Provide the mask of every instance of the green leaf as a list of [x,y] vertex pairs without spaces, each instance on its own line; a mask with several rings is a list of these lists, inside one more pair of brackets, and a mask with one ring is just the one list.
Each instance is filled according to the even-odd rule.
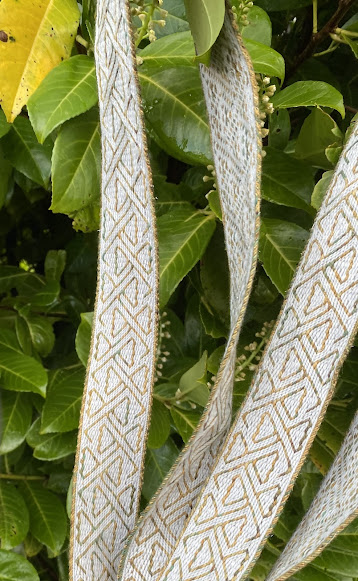
[[15,449],[25,440],[26,434],[31,425],[32,413],[32,406],[28,394],[22,393],[15,393],[2,390],[1,395],[1,414],[2,428],[0,448],[0,454],[5,454],[10,452]]
[[0,109],[0,138],[7,134],[11,128],[11,124],[7,122],[5,115],[2,109]]
[[225,4],[224,0],[185,0],[186,13],[195,42],[197,55],[202,56],[209,51],[217,38],[220,32],[224,22],[225,10]]
[[263,160],[262,169],[262,197],[271,202],[281,205],[303,209],[312,215],[312,209],[310,206],[310,199],[314,184],[313,172],[311,168],[302,161],[298,160],[283,152],[270,148],[265,148],[266,154]]
[[[37,276],[25,271],[22,269],[14,266],[4,265],[0,265],[0,286],[1,292],[6,292],[11,290],[15,288],[22,290],[28,280],[38,279]],[[41,282],[41,277],[38,278]]]
[[85,367],[87,366],[87,361],[89,356],[91,340],[91,336],[93,319],[93,312],[89,312],[85,313],[81,313],[81,322],[77,330],[75,343],[76,349],[77,354],[80,360]]
[[266,219],[262,220],[260,236],[260,259],[267,274],[275,285],[282,295],[285,295],[293,276],[298,262],[307,240],[309,236],[308,232],[296,224],[275,219]]
[[161,8],[166,10],[167,14],[165,18],[165,26],[163,27],[159,25],[156,21],[161,20],[163,17],[159,8],[156,8],[154,12],[153,25],[157,39],[158,38],[187,30],[189,30],[189,25],[186,20],[185,9],[183,0],[164,0]]
[[290,117],[288,111],[284,109],[273,111],[274,113],[269,116],[269,128],[268,143],[270,147],[281,150],[285,149],[289,141],[291,130],[291,126]]
[[0,329],[0,376],[4,388],[9,390],[31,392],[37,393],[45,397],[47,381],[47,373],[41,364],[33,358],[23,354],[18,344],[16,336],[14,332],[4,329]]
[[282,56],[278,52],[262,43],[245,38],[244,43],[251,58],[254,70],[257,73],[261,73],[270,76],[279,77],[282,81],[285,76],[285,62]]
[[169,410],[158,400],[154,399],[153,402],[151,414],[151,420],[147,443],[148,447],[153,449],[161,447],[165,442],[169,436],[170,432],[170,419]]
[[[12,166],[9,161],[5,159],[1,145],[0,146],[0,209],[2,208],[5,202],[8,192],[9,192],[10,180],[13,170]],[[1,127],[0,130],[1,133]]]
[[66,251],[62,250],[49,250],[46,255],[44,267],[45,271],[45,276],[47,281],[53,281],[60,282],[61,277],[65,268],[66,262]]
[[21,483],[21,491],[25,499],[30,516],[30,530],[33,536],[39,541],[48,547],[55,555],[59,554],[65,540],[67,532],[67,519],[65,510],[62,504],[56,495],[46,489],[40,483],[25,481]]
[[327,83],[319,81],[298,81],[279,92],[271,99],[275,108],[288,108],[306,106],[314,106],[329,107],[338,111],[344,119],[345,111],[342,94],[332,86]]
[[210,239],[215,229],[215,216],[212,214],[206,215],[200,212],[187,211],[179,208],[160,217],[158,221],[159,258],[160,270],[160,304],[162,308],[168,301],[171,295],[180,282],[185,276],[201,258]]
[[147,449],[143,482],[142,493],[147,502],[151,498],[159,487],[167,473],[168,473],[178,455],[179,451],[177,447],[170,437],[165,444],[160,449]]
[[52,143],[49,139],[43,145],[39,144],[28,118],[18,116],[15,120],[10,131],[4,139],[5,152],[5,156],[19,172],[23,173],[27,177],[43,187],[48,187],[51,170],[51,161]]
[[30,119],[37,138],[42,143],[51,132],[61,124],[70,119],[85,112],[95,105],[98,100],[94,59],[85,55],[77,55],[62,62],[49,73],[29,100],[27,105]]
[[40,432],[40,417],[33,424],[27,434],[26,439],[27,443],[34,449],[33,456],[39,460],[48,461],[52,461],[61,459],[74,453],[76,449],[77,431],[71,431],[63,433],[51,433],[42,435]]
[[195,58],[195,51],[192,37],[189,31],[186,31],[168,35],[159,39],[155,42],[147,45],[144,49],[139,52],[139,57],[143,62],[143,66],[141,70],[148,69],[152,67],[165,67],[169,68],[175,66],[193,66]]
[[0,581],[39,581],[39,577],[35,569],[30,562],[20,555],[16,553],[0,549]]
[[201,300],[205,300],[206,305],[216,316],[218,323],[223,322],[226,328],[229,323],[230,315],[229,317],[230,309],[229,302],[230,288],[227,256],[223,229],[221,225],[218,225],[212,237],[200,264],[200,280],[202,285],[204,296]]
[[188,371],[184,373],[180,379],[179,383],[180,397],[184,396],[182,395],[190,396],[190,392],[194,390],[197,387],[204,384],[206,387],[206,380],[207,358],[207,352],[205,351],[199,361],[192,367]]
[[52,281],[46,282],[42,280],[42,284],[41,284],[39,289],[36,293],[29,297],[29,302],[34,306],[51,306],[57,299],[59,295],[60,291],[60,284],[56,281]]
[[215,216],[221,221],[222,221],[222,212],[219,194],[217,190],[210,190],[206,196],[207,199],[209,204],[210,209],[214,212]]
[[330,183],[334,173],[331,169],[330,171],[324,172],[321,178],[317,183],[314,188],[312,195],[311,203],[314,208],[318,210],[321,205]]
[[24,540],[24,547],[26,554],[26,556],[31,558],[39,553],[43,547],[43,544],[36,540],[29,532]]
[[161,70],[152,69],[147,71],[139,69],[139,77],[142,89],[143,107],[147,119],[161,148],[171,155],[186,163],[208,165],[212,157],[209,131],[204,100],[199,72],[196,67],[187,67],[183,66]]
[[68,432],[77,428],[79,420],[83,389],[85,378],[85,370],[81,367],[77,367],[70,369],[56,370],[50,375],[46,400],[43,408],[41,426],[41,434],[45,434],[53,432]]
[[42,357],[46,357],[53,349],[55,341],[55,336],[52,324],[48,319],[42,316],[32,315],[27,315],[23,314],[22,318],[27,328],[31,342],[34,348]]
[[248,10],[247,16],[249,24],[243,27],[242,31],[242,35],[243,39],[247,39],[255,41],[270,46],[272,37],[272,26],[271,21],[269,17],[265,11],[261,8],[257,6],[253,6]]
[[9,550],[22,542],[28,532],[29,526],[29,514],[23,498],[19,491],[15,487],[14,485],[9,483],[4,480],[0,480],[0,538],[1,548]]
[[187,443],[196,427],[199,421],[201,415],[199,412],[192,410],[185,410],[178,407],[172,407],[170,411],[172,417],[176,427],[185,444]]
[[342,145],[343,138],[342,134],[334,120],[326,113],[319,108],[315,108],[305,120],[301,128],[296,144],[295,152],[297,157],[304,160],[314,166],[325,169],[331,169],[332,165],[328,160],[325,152],[328,147],[334,144]]
[[100,139],[98,115],[97,109],[91,111],[67,122],[61,129],[55,143],[52,160],[53,166],[53,189],[51,210],[56,213],[61,212],[73,217],[76,212],[98,200],[100,195]]

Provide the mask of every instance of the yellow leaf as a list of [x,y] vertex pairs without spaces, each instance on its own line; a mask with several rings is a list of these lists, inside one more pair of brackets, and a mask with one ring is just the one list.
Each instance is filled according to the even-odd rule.
[[79,11],[75,0],[1,0],[0,5],[0,100],[2,108],[9,122],[13,121],[44,78],[51,70],[70,55],[79,22]]

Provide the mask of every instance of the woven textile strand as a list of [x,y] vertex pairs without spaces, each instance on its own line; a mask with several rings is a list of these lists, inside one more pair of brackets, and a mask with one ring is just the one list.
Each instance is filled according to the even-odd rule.
[[151,177],[147,160],[143,123],[134,69],[131,35],[127,14],[127,3],[123,0],[101,0],[97,7],[96,59],[102,134],[102,216],[100,242],[98,283],[92,345],[83,405],[77,456],[76,480],[72,522],[72,545],[71,578],[75,581],[115,579],[123,542],[133,528],[137,514],[151,398],[156,347],[157,309],[157,264],[154,213],[152,207]]
[[356,329],[357,321],[358,271],[358,129],[356,128],[348,141],[321,209],[275,330],[251,388],[209,479],[191,516],[184,533],[162,578],[166,581],[193,581],[197,579],[211,581],[242,579],[251,567],[278,516],[317,429],[333,390],[338,372]]
[[212,51],[210,68],[202,67],[201,72],[212,138],[213,155],[221,203],[231,282],[230,297],[231,331],[226,350],[210,404],[203,417],[198,429],[159,492],[140,521],[128,547],[120,578],[127,581],[153,581],[157,579],[173,551],[178,538],[213,464],[230,424],[233,378],[235,366],[237,341],[255,270],[258,232],[258,198],[261,158],[261,138],[259,138],[258,115],[255,90],[255,83],[251,66],[239,42],[228,13],[222,31]]
[[309,510],[288,543],[268,577],[266,581],[282,581],[290,576],[305,563],[306,564],[314,558],[337,534],[345,526],[358,514],[358,500],[357,496],[358,484],[358,414],[356,414],[339,452],[336,457],[330,470],[323,482]]

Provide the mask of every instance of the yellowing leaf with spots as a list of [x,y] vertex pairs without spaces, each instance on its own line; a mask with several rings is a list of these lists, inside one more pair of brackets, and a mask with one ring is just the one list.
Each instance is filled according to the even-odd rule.
[[79,22],[79,11],[75,0],[1,0],[0,5],[0,100],[2,108],[9,122],[13,121],[44,78],[51,70],[70,55]]

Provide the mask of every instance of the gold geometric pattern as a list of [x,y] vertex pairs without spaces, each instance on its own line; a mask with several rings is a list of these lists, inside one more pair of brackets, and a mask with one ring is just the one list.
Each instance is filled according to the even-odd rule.
[[[211,131],[213,155],[222,210],[231,283],[231,330],[227,346],[209,404],[194,435],[167,478],[164,486],[159,491],[140,520],[126,550],[120,570],[120,578],[127,581],[156,580],[170,556],[203,485],[209,475],[219,448],[230,426],[232,392],[236,353],[236,347],[256,265],[258,226],[258,196],[261,161],[261,143],[254,77],[249,60],[239,42],[228,15],[222,32],[212,51],[210,70],[203,66],[201,72]],[[197,568],[201,575],[205,568],[193,563],[190,567],[192,573]],[[205,542],[201,552],[205,551]]]
[[[224,579],[228,581],[241,579],[246,576],[281,510],[318,427],[334,387],[338,372],[356,329],[358,310],[358,169],[356,165],[358,154],[358,131],[356,127],[338,164],[334,178],[314,225],[310,240],[302,258],[282,312],[248,395],[238,415],[215,466],[190,516],[186,527],[163,574],[158,578],[162,581],[184,581]],[[233,516],[244,523],[231,546],[219,532],[232,521]],[[194,575],[192,565],[204,546],[208,547],[204,567]],[[336,482],[336,494],[341,494],[345,488],[341,481],[351,473],[342,468]],[[208,523],[203,520],[208,499],[215,509]],[[352,502],[345,501],[347,515],[352,507],[356,509],[356,492]],[[299,555],[297,544],[292,554]],[[320,249],[318,261],[315,249]],[[334,525],[327,522],[327,530]],[[293,558],[290,551],[288,562]]]
[[316,557],[334,537],[358,515],[358,412],[354,418],[340,450],[335,459],[317,494],[304,518],[292,536],[277,562],[267,578],[267,581],[282,581],[295,573],[304,563],[306,564]]
[[158,267],[157,259],[151,176],[147,158],[143,121],[136,79],[133,73],[134,60],[125,0],[98,2],[96,54],[102,137],[102,199],[98,283],[91,353],[84,397],[77,457],[72,524],[72,543],[71,578],[75,581],[104,581],[116,578],[119,557],[124,541],[134,525],[138,513],[139,494],[148,425],[156,348]]
[[[150,406],[156,348],[158,268],[151,177],[148,162],[131,35],[128,0],[98,0],[96,55],[102,135],[102,213],[97,294],[91,352],[84,395],[76,463],[72,520],[70,580],[75,581],[115,581],[125,540],[132,535],[121,562],[121,581],[229,581],[245,578],[280,512],[321,421],[357,324],[358,296],[358,130],[353,131],[340,160],[283,309],[252,386],[228,436],[231,413],[231,397],[237,341],[254,274],[257,249],[259,184],[261,163],[256,86],[249,60],[237,37],[228,10],[222,32],[213,48],[210,68],[200,66],[212,137],[212,149],[221,203],[231,281],[230,295],[231,329],[228,344],[208,406],[197,429],[148,509],[136,525]],[[306,540],[316,552],[357,509],[356,496],[352,492],[357,480],[356,419],[343,447],[308,514],[271,574],[270,581],[286,578],[287,563],[298,568],[304,559],[311,559]],[[341,498],[342,514],[333,511],[338,494]],[[329,523],[324,515],[326,509],[333,513]],[[342,489],[342,481],[349,478],[349,485]]]

